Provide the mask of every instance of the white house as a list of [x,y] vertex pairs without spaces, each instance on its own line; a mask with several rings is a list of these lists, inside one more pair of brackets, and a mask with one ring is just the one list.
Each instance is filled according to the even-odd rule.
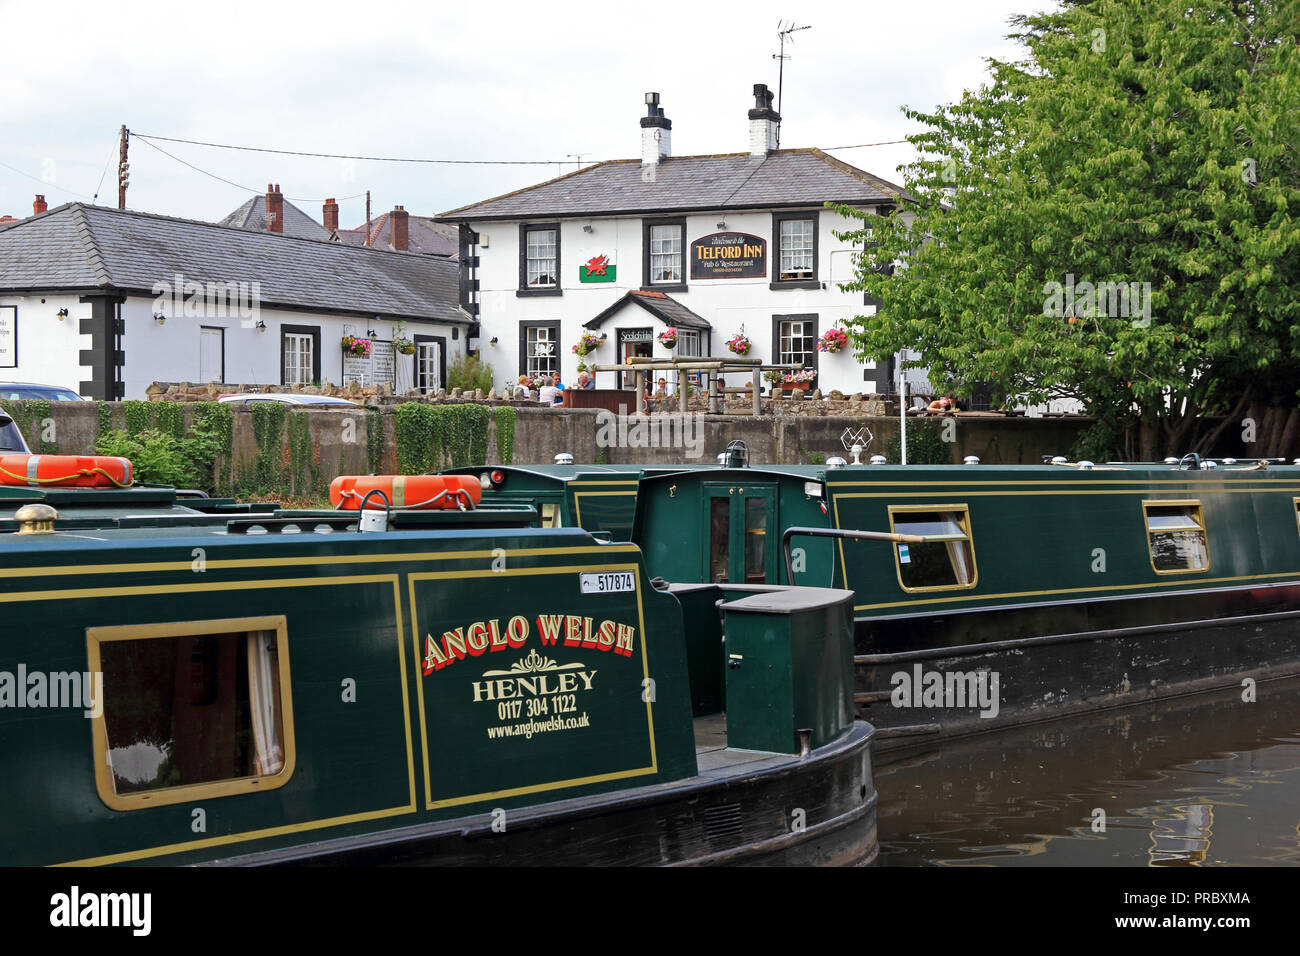
[[[837,285],[851,280],[862,248],[838,240],[833,233],[863,225],[824,206],[830,201],[885,215],[911,198],[899,187],[814,149],[776,149],[780,117],[771,107],[772,95],[762,84],[754,86],[755,106],[748,111],[749,145],[747,152],[674,158],[670,150],[671,128],[655,93],[647,94],[640,159],[607,161],[547,182],[442,214],[437,218],[460,226],[461,306],[481,321],[471,345],[494,367],[499,385],[520,375],[559,371],[567,383],[575,376],[579,359],[571,349],[586,329],[606,334],[605,344],[586,359],[588,364],[613,364],[629,355],[694,355],[730,357],[726,342],[741,332],[753,343],[749,356],[773,364],[801,363],[818,371],[817,388],[848,393],[889,391],[893,368],[859,363],[848,348],[835,354],[815,350],[818,338],[850,316],[874,314],[875,306],[860,293],[841,292]],[[679,346],[670,353],[657,338],[670,324],[679,330]],[[597,387],[616,387],[613,371],[597,376]]]
[[[447,364],[466,352],[466,332],[474,320],[459,308],[457,264],[440,258],[71,203],[5,226],[0,232],[0,379],[69,387],[92,399],[142,398],[153,381],[217,382],[282,386],[354,380],[431,391],[445,385]],[[345,335],[370,342],[368,356],[344,354]],[[393,348],[393,339],[410,340],[413,355]]]

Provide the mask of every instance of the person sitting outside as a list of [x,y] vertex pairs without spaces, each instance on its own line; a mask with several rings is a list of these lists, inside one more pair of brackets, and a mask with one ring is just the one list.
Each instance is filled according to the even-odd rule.
[[590,390],[595,388],[594,379],[586,370],[578,372],[577,383],[577,388],[584,390]]
[[556,391],[553,402],[553,406],[561,406],[564,404],[563,393],[565,387],[558,372],[552,376],[552,383]]
[[531,382],[526,374],[521,374],[518,378],[517,383],[513,391],[513,398],[516,400],[527,400],[531,393]]
[[544,406],[551,406],[555,404],[556,397],[560,394],[553,381],[543,385],[539,388],[537,401]]
[[960,410],[960,408],[952,392],[950,392],[945,395],[932,401],[927,408],[927,411],[933,414],[950,414]]

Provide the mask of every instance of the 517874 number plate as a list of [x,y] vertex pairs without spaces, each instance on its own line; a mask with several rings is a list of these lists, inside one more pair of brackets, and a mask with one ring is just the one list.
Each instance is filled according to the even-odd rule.
[[630,571],[618,572],[580,573],[580,589],[583,594],[635,591],[634,573]]

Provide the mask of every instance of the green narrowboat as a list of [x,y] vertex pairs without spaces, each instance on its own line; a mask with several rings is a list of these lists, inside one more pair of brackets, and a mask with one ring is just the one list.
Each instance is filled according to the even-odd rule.
[[1272,462],[1224,463],[1187,459],[1183,463],[1049,464],[1038,466],[797,466],[704,470],[646,478],[641,483],[633,539],[644,551],[648,573],[674,581],[792,584],[850,589],[856,594],[856,696],[860,713],[878,727],[883,741],[973,732],[1079,712],[1233,686],[1252,692],[1256,681],[1300,674],[1300,467]]
[[7,769],[0,799],[0,862],[9,865],[557,864],[870,863],[877,855],[869,725],[853,719],[853,596],[842,590],[797,587],[652,586],[635,545],[607,542],[577,528],[534,528],[536,508],[510,505],[447,510],[283,511],[187,498],[161,488],[95,489],[0,487],[0,745]]
[[538,510],[538,527],[577,527],[588,531],[608,534],[615,541],[630,541],[639,481],[644,476],[675,472],[691,466],[595,465],[554,464],[519,466],[473,466],[448,469],[438,473],[445,475],[477,475],[482,483],[485,505],[507,504],[530,505]]

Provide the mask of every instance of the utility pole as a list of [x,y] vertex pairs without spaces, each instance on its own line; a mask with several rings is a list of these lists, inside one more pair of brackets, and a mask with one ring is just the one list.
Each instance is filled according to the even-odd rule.
[[[789,21],[779,21],[778,28],[778,34],[780,41],[780,52],[772,57],[779,60],[778,103],[777,113],[781,115],[783,98],[783,71],[784,61],[789,58],[784,53],[784,44],[789,34],[811,28],[810,25],[796,27],[793,20]],[[780,126],[777,130],[777,143],[778,149],[780,144]],[[791,36],[790,43],[794,42]]]
[[129,182],[128,147],[129,143],[129,130],[123,124],[120,129],[120,145],[119,168],[118,208],[122,210],[126,209],[126,193]]
[[371,246],[371,201],[370,190],[366,190],[366,234],[364,244],[366,246]]

